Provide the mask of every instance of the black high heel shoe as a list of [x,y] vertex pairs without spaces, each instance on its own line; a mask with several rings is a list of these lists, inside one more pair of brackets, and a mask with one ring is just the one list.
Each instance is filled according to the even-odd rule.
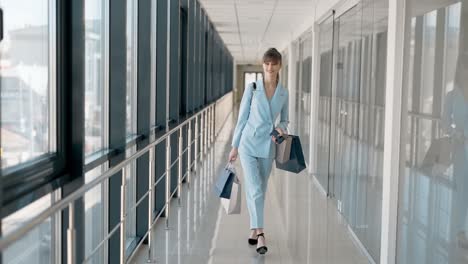
[[[264,254],[268,251],[268,248],[265,246],[260,246],[262,247],[258,247],[256,250],[259,254],[263,255]],[[265,239],[264,233],[261,233],[257,235],[257,244],[258,242],[258,237],[261,236]]]
[[257,245],[258,241],[258,236],[257,238],[253,238],[251,237],[252,235],[255,236],[257,235],[255,233],[257,232],[253,232],[253,229],[252,232],[248,239],[248,244],[251,245]]
[[259,242],[258,241],[257,239],[249,238],[248,241],[249,245],[255,245]]

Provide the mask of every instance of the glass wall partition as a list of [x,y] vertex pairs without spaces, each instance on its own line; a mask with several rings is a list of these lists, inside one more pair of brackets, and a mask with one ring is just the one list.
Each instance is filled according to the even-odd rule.
[[331,116],[331,96],[333,64],[333,30],[334,16],[332,15],[319,25],[319,63],[320,63],[318,76],[319,76],[319,88],[318,126],[316,126],[317,134],[317,144],[316,148],[317,158],[317,168],[315,172],[318,180],[328,193],[329,166],[330,158],[330,138]]
[[353,222],[355,215],[351,206],[355,204],[355,198],[357,155],[357,132],[359,112],[358,108],[360,91],[362,30],[361,24],[362,14],[362,6],[360,5],[351,9],[335,20],[334,59],[334,66],[332,90],[332,116],[331,139],[330,182],[329,188],[331,196],[335,198],[338,203],[338,207],[348,219],[349,222]]
[[380,245],[383,153],[384,117],[386,57],[387,4],[382,0],[369,0],[361,2],[337,17],[330,16],[319,25],[319,63],[319,107],[317,133],[317,179],[336,203],[338,209],[345,218],[353,231],[374,260],[378,261],[380,257]]
[[348,206],[343,206],[348,211],[348,215],[354,215],[351,219],[353,230],[374,260],[378,262],[380,258],[381,220],[382,204],[383,154],[385,99],[386,81],[387,25],[388,1],[380,0],[364,0],[362,4],[362,36],[360,41],[361,51],[359,103],[356,107],[358,114],[355,120],[357,125],[355,132],[357,150],[355,164],[355,181],[356,187],[349,189],[349,193],[354,193],[354,203],[348,202]]
[[305,161],[309,163],[310,139],[310,105],[311,79],[312,45],[312,32],[307,32],[302,37],[299,43],[299,68],[297,68],[300,77],[298,89],[298,96],[296,99],[298,104],[296,107],[297,110],[296,117],[301,122],[297,122],[297,133],[300,138],[303,150]]
[[300,67],[301,61],[300,46],[300,42],[293,42],[293,47],[296,51],[294,58],[295,68],[295,72],[292,74],[295,74],[294,94],[288,94],[294,99],[294,105],[290,107],[289,113],[290,115],[294,114],[294,119],[291,118],[292,122],[290,122],[289,126],[291,130],[290,133],[297,134],[299,129],[298,124],[301,99],[301,84],[300,86],[301,74]]
[[426,0],[422,1],[408,0],[406,18],[403,98],[407,98],[403,103],[402,116],[400,174],[398,221],[397,263],[468,263],[468,107],[468,4],[464,1]]

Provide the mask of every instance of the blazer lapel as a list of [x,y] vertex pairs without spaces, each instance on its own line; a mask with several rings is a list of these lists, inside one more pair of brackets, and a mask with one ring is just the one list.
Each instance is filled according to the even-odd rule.
[[261,107],[267,115],[269,117],[270,121],[273,121],[272,113],[273,114],[271,107],[270,109],[270,102],[269,102],[264,89],[263,82],[264,81],[260,80],[258,81],[257,82],[257,88],[260,99],[259,101],[261,105]]
[[274,96],[272,97],[271,104],[271,109],[273,118],[275,118],[281,109],[285,99],[285,92],[281,84],[278,84]]

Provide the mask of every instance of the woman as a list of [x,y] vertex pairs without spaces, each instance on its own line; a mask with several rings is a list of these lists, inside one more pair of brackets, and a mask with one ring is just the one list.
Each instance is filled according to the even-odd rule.
[[457,264],[460,261],[456,251],[460,255],[464,255],[464,260],[468,259],[467,255],[468,247],[468,207],[467,203],[468,199],[468,55],[462,50],[460,50],[455,73],[454,85],[453,90],[449,91],[445,97],[444,108],[441,121],[442,127],[451,140],[451,146],[447,147],[452,149],[451,161],[453,162],[453,168],[452,172],[454,185],[452,197],[451,228],[451,240],[454,241],[456,246],[450,247],[453,251],[450,255]]
[[[271,171],[273,159],[275,158],[275,149],[276,138],[270,135],[274,128],[282,137],[285,134],[289,120],[288,115],[288,91],[279,84],[279,72],[281,68],[282,58],[280,53],[275,48],[271,48],[265,52],[263,59],[263,64],[264,76],[263,80],[257,81],[255,87],[251,83],[245,91],[240,106],[238,120],[234,133],[232,143],[232,149],[229,155],[229,161],[235,161],[239,153],[242,168],[243,166],[247,204],[249,212],[251,233],[248,240],[249,244],[253,245],[257,245],[257,253],[264,254],[268,251],[263,230],[264,226],[264,203],[268,180]],[[275,127],[275,121],[280,114],[280,121]]]

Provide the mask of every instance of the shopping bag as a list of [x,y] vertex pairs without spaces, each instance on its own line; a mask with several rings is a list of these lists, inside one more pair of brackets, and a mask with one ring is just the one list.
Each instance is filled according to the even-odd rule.
[[236,173],[234,167],[232,163],[228,163],[222,171],[217,179],[216,183],[214,186],[214,191],[218,197],[225,198],[230,198],[231,194],[232,186],[236,176],[235,177]]
[[240,214],[241,208],[241,185],[239,180],[237,176],[236,175],[232,185],[230,198],[226,199],[227,198],[221,198],[221,203],[227,215],[236,214]]
[[276,161],[276,168],[287,171],[295,173],[299,173],[306,168],[306,166],[303,153],[302,148],[299,137],[294,135],[287,136],[292,138],[290,155],[289,160],[283,163]]
[[283,163],[289,160],[290,156],[292,141],[292,137],[288,135],[284,135],[284,141],[280,144],[276,144],[276,159],[275,157],[276,162]]
[[450,137],[441,137],[443,138],[434,139],[431,144],[424,157],[420,165],[420,169],[424,172],[429,175],[440,175],[445,173],[448,168],[452,165],[453,161],[452,155],[453,149],[452,141]]

